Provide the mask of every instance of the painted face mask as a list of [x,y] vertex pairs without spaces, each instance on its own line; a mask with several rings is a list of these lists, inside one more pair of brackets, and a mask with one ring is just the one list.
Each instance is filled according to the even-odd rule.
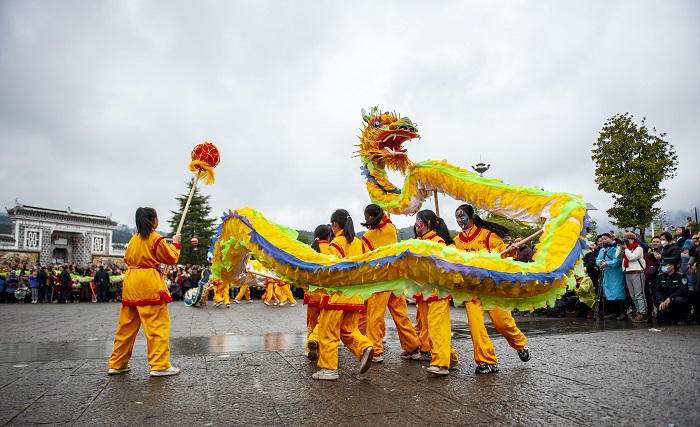
[[416,220],[414,227],[415,230],[418,235],[421,235],[421,231],[423,230],[424,226],[423,220],[417,219]]
[[467,226],[468,223],[470,218],[469,217],[464,211],[457,211],[455,215],[456,220],[459,225],[460,223],[460,226]]

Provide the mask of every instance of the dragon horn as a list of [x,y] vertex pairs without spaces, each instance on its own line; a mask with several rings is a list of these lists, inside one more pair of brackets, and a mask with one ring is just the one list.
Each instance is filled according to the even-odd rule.
[[361,111],[362,116],[364,121],[368,123],[370,118],[367,114],[364,108],[362,108]]

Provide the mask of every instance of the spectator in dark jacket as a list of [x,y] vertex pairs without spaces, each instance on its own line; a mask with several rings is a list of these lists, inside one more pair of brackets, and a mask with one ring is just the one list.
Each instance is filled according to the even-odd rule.
[[106,270],[102,264],[99,269],[96,273],[93,280],[97,287],[97,302],[107,302],[107,290],[109,286],[110,282],[109,274]]
[[41,267],[37,274],[37,281],[39,285],[39,303],[47,302],[49,298],[50,290],[50,286],[48,280],[49,278],[46,271],[46,267]]
[[598,268],[596,264],[596,260],[599,252],[599,249],[596,242],[589,242],[589,246],[590,252],[586,253],[583,257],[583,263],[585,272],[591,280],[594,286],[594,288],[597,292],[599,281],[599,273]]
[[687,277],[677,269],[677,261],[673,258],[664,258],[662,262],[662,270],[657,279],[655,291],[656,298],[659,302],[659,310],[658,317],[660,321],[665,322],[673,321],[679,324],[686,324],[686,316],[691,306],[691,302],[689,298],[689,294]]
[[661,254],[661,259],[672,258],[675,260],[677,266],[680,261],[681,255],[680,247],[675,243],[673,238],[669,232],[665,230],[660,236],[660,242],[662,247]]
[[64,265],[60,274],[59,280],[60,288],[60,296],[59,303],[68,303],[70,296],[70,292],[72,281],[68,267]]

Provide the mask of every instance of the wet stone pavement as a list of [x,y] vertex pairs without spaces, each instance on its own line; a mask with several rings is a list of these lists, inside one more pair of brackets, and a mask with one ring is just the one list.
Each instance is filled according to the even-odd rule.
[[318,369],[304,357],[305,306],[266,307],[258,301],[226,308],[191,308],[177,302],[170,305],[172,363],[183,370],[177,377],[150,378],[143,332],[137,340],[129,373],[109,377],[106,372],[119,310],[119,304],[0,304],[0,320],[4,326],[0,339],[0,425],[21,426],[166,426],[173,425],[204,426],[436,426],[469,425],[512,426],[522,425],[603,426],[700,426],[700,326],[667,326],[570,318],[515,317],[528,338],[533,360],[523,364],[503,338],[488,326],[501,364],[499,374],[476,376],[464,308],[452,307],[453,342],[462,363],[445,378],[428,378],[425,371],[429,363],[400,360],[397,333],[388,316],[385,361],[359,376],[359,362],[344,348],[339,349],[340,377],[338,381],[314,381],[310,375]]

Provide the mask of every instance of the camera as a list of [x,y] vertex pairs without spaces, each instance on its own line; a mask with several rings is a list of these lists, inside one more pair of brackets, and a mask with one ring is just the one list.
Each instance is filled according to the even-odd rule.
[[604,247],[614,247],[619,246],[624,244],[624,242],[618,238],[616,238],[611,241],[604,244]]

